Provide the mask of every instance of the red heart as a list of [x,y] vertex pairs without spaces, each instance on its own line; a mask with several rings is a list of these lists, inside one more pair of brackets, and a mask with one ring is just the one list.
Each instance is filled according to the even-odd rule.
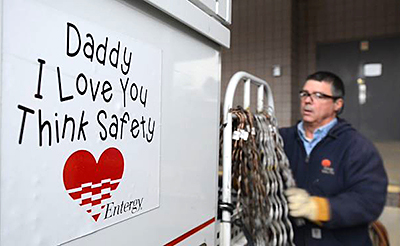
[[78,201],[80,206],[84,207],[96,222],[100,215],[102,210],[107,202],[111,197],[111,192],[116,190],[123,175],[124,169],[124,160],[120,151],[115,148],[109,148],[102,153],[97,164],[95,159],[91,153],[85,150],[80,150],[73,153],[66,161],[63,172],[63,177],[64,185],[68,193],[74,200]]

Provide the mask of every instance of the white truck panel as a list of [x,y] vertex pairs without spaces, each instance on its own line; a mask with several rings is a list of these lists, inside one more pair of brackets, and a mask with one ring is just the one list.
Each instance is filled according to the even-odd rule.
[[[11,206],[12,188],[29,185],[29,181],[18,179],[18,173],[25,171],[26,163],[10,163],[13,159],[13,155],[24,155],[16,149],[9,149],[7,142],[19,142],[14,128],[7,129],[8,121],[20,123],[21,114],[17,114],[19,119],[4,117],[15,114],[6,114],[5,108],[19,112],[17,106],[7,99],[8,88],[12,88],[7,75],[28,72],[18,70],[11,61],[13,57],[5,59],[7,52],[3,43],[11,33],[24,39],[17,42],[25,45],[22,49],[32,49],[33,55],[49,54],[39,44],[31,43],[32,40],[41,40],[36,37],[32,38],[20,33],[19,25],[34,26],[35,19],[27,19],[14,24],[2,20],[0,27],[2,32],[1,97],[1,156],[0,168],[1,180],[0,193],[1,197],[0,214],[1,245],[52,245],[64,243],[68,245],[163,245],[208,222],[205,227],[182,240],[180,245],[214,245],[215,237],[215,218],[217,211],[217,179],[221,62],[219,45],[182,24],[142,1],[80,0],[61,1],[45,0],[22,0],[17,3],[38,5],[38,7],[27,10],[21,5],[21,10],[32,11],[43,9],[52,10],[69,19],[77,19],[110,33],[110,40],[116,36],[129,38],[161,53],[160,123],[159,152],[153,153],[159,160],[159,182],[153,188],[159,189],[159,204],[144,213],[108,226],[99,230],[95,228],[90,234],[64,242],[63,231],[82,227],[78,220],[85,220],[87,215],[74,211],[70,216],[77,216],[77,223],[66,224],[62,217],[58,218],[59,224],[50,223],[46,226],[58,228],[58,233],[42,233],[47,221],[53,221],[58,213],[48,206],[48,215],[43,216],[43,212],[36,213],[35,208],[39,208],[49,198],[41,193],[29,194],[30,203],[20,204],[14,210]],[[65,194],[65,200],[51,203],[63,202],[62,207],[71,200],[67,192],[62,189],[62,180],[51,188]],[[70,143],[67,148],[74,149],[84,149],[86,142]],[[11,227],[7,218],[10,213],[15,213],[18,220]],[[46,169],[42,169],[44,173],[37,180],[43,187],[47,184],[46,180]],[[38,61],[22,57],[16,58],[32,64]],[[20,88],[21,93],[34,94],[26,91],[29,86]],[[89,146],[99,146],[102,142],[89,142]],[[2,6],[6,6],[13,0],[2,0]],[[20,230],[26,228],[27,218],[30,218],[29,230]],[[20,82],[37,84],[37,76],[32,81]],[[148,69],[149,75],[154,69],[150,62]],[[52,149],[51,155],[56,156],[61,153]],[[52,32],[42,38],[52,39]],[[51,18],[46,25],[52,26]],[[37,165],[33,159],[30,165]],[[67,209],[75,209],[73,204]],[[24,195],[18,194],[19,200]],[[42,217],[34,217],[38,213]],[[91,110],[90,103],[87,110]],[[98,158],[100,152],[94,158]],[[42,148],[44,154],[46,149]]]

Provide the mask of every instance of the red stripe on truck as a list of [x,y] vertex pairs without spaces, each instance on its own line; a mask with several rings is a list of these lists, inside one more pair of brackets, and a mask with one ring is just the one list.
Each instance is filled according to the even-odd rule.
[[214,217],[206,222],[196,227],[182,235],[168,243],[163,246],[171,246],[175,245],[189,237],[194,234],[206,227],[216,221]]

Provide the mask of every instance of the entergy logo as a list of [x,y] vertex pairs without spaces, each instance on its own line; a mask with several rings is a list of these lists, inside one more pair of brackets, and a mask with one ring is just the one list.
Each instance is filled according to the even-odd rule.
[[90,152],[85,150],[79,150],[73,153],[66,161],[63,172],[63,179],[66,190],[72,199],[78,202],[79,205],[85,209],[87,213],[91,215],[94,220],[97,221],[103,209],[109,202],[112,196],[112,192],[116,190],[122,178],[124,171],[124,160],[123,156],[119,150],[115,148],[108,148],[101,154],[98,163]]
[[323,167],[321,171],[322,173],[331,175],[335,175],[334,168],[330,166],[332,165],[332,164],[330,160],[328,159],[323,159],[321,162],[322,167]]

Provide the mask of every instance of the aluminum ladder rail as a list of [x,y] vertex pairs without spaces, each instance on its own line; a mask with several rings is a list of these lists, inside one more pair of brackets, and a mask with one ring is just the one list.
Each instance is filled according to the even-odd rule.
[[[232,76],[227,87],[224,101],[223,116],[223,125],[225,126],[223,132],[223,169],[222,192],[222,202],[225,204],[231,204],[231,180],[232,158],[232,113],[228,111],[232,108],[235,90],[240,81],[244,81],[244,100],[243,105],[245,109],[250,109],[251,88],[251,84],[258,86],[257,97],[257,112],[262,112],[264,109],[264,93],[266,94],[267,102],[267,111],[270,115],[274,115],[274,104],[272,91],[267,82],[255,76],[243,71],[239,71]],[[230,246],[231,238],[231,213],[226,210],[222,210],[222,218],[220,226],[220,238],[221,246]]]

